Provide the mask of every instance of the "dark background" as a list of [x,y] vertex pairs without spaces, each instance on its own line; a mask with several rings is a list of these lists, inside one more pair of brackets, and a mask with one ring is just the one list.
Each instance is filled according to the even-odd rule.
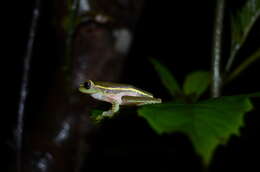
[[[135,37],[122,76],[121,82],[131,83],[142,88],[147,88],[157,96],[169,100],[169,96],[161,84],[158,77],[146,58],[155,57],[171,69],[178,81],[183,82],[185,75],[194,70],[201,69],[210,70],[213,22],[215,2],[206,0],[196,1],[189,1],[147,1],[140,20],[137,25]],[[127,115],[106,122],[92,137],[94,145],[84,163],[84,170],[95,171],[107,170],[122,171],[136,171],[137,168],[146,171],[201,171],[200,160],[195,154],[191,144],[185,136],[178,134],[157,136],[143,119]],[[23,61],[27,40],[33,5],[33,1],[18,1],[14,6],[8,5],[9,9],[6,15],[7,20],[3,27],[7,29],[4,33],[4,45],[2,67],[4,78],[3,83],[4,87],[3,92],[5,105],[2,111],[3,143],[2,148],[5,165],[10,166],[14,160],[12,138],[17,117],[17,111]],[[56,66],[59,62],[58,54],[57,35],[53,25],[53,18],[55,11],[52,5],[52,1],[44,1],[36,39],[29,86],[35,94],[29,94],[29,99],[36,100],[41,104],[52,81]],[[247,171],[259,169],[257,154],[259,150],[259,144],[257,140],[259,131],[259,101],[254,100],[256,109],[245,116],[245,126],[241,130],[241,137],[232,137],[227,145],[218,147],[211,166],[211,171],[230,171],[240,170]],[[230,95],[259,91],[260,86],[259,81],[259,61],[248,68],[239,78],[223,89],[223,94]],[[248,40],[248,44],[242,49],[235,66],[256,47],[259,46],[259,20]],[[229,40],[229,26],[225,25],[226,34],[224,41],[225,48],[223,55],[223,63],[228,56]],[[241,5],[243,1],[232,0],[228,2],[227,9],[231,10]],[[38,106],[26,107],[30,110]],[[227,16],[225,23],[229,21]]]

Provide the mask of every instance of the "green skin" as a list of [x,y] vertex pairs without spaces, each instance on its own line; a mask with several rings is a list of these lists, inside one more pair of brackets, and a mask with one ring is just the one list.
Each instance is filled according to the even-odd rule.
[[161,99],[157,98],[154,98],[152,94],[150,93],[130,85],[113,83],[109,82],[94,82],[90,80],[89,80],[84,83],[80,83],[79,91],[85,94],[89,94],[90,95],[94,98],[98,100],[108,102],[112,104],[112,108],[108,111],[104,111],[101,116],[98,117],[98,119],[101,119],[106,116],[111,117],[117,112],[119,111],[120,105],[134,105],[138,106],[142,105],[149,104],[161,103]]

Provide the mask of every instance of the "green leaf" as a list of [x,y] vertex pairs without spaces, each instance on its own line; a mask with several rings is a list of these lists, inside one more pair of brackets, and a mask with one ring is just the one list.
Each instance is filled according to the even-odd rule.
[[171,73],[169,69],[165,66],[163,65],[155,59],[153,58],[150,59],[150,60],[158,74],[163,84],[172,96],[180,95],[181,94],[181,90],[179,85],[175,78]]
[[210,82],[210,73],[206,71],[196,71],[191,73],[186,77],[186,78],[184,82],[183,89],[185,95],[195,95],[196,99],[200,96],[208,89]]
[[256,22],[260,15],[260,1],[258,0],[247,0],[245,4],[241,7],[243,8],[237,10],[231,14],[231,54],[230,59],[227,65],[227,68],[231,68],[230,67],[233,62],[234,58],[239,50],[242,46],[247,38],[252,28]]
[[91,117],[96,118],[101,115],[103,115],[101,114],[105,111],[103,110],[98,109],[95,109],[91,110]]
[[138,110],[139,115],[145,118],[153,129],[159,134],[167,133],[180,132],[184,133],[189,137],[193,144],[196,152],[201,156],[203,161],[205,165],[208,165],[216,148],[219,144],[223,144],[227,142],[232,134],[239,135],[239,128],[243,126],[243,118],[244,114],[252,109],[252,106],[250,101],[249,96],[259,96],[260,93],[255,93],[250,95],[232,96],[222,97],[199,102],[195,104],[188,104],[166,103],[161,104],[149,105],[142,107]]
[[260,15],[260,1],[256,0],[246,0],[248,1],[244,4],[242,8],[234,12],[231,17],[232,45],[233,48],[237,45],[241,44],[248,35],[252,27]]

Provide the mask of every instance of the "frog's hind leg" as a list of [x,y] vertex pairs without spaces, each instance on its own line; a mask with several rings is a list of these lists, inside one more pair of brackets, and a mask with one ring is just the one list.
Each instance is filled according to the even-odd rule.
[[123,96],[122,99],[122,104],[125,105],[137,105],[139,106],[147,104],[154,104],[163,102],[160,100],[162,99],[157,98],[147,97],[143,97],[139,96],[141,97],[129,96]]

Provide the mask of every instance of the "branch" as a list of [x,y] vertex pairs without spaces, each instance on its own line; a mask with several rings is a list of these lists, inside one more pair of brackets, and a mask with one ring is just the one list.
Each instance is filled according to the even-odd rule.
[[247,67],[258,59],[260,59],[260,47],[258,50],[249,57],[244,60],[232,73],[228,76],[225,82],[228,83],[237,77],[240,73],[244,71]]
[[211,90],[212,94],[212,97],[216,97],[220,96],[222,81],[220,69],[221,55],[222,48],[222,44],[223,24],[224,14],[225,4],[225,0],[217,0],[217,5],[215,15],[215,19],[213,35],[213,40],[212,59],[212,86]]
[[34,9],[33,10],[33,15],[31,20],[31,24],[30,28],[28,41],[26,49],[26,53],[24,58],[23,71],[21,85],[20,95],[18,111],[18,115],[16,133],[16,147],[17,151],[16,158],[17,168],[17,172],[21,172],[21,156],[23,137],[23,132],[25,105],[28,93],[28,83],[30,67],[30,63],[31,61],[33,48],[38,21],[39,20],[40,8],[41,0],[36,0]]

